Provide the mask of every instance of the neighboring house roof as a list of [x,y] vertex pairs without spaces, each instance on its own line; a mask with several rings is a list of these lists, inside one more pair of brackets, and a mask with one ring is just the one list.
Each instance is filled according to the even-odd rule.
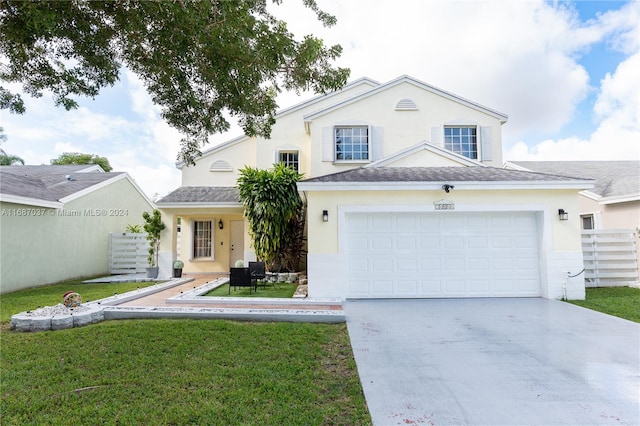
[[587,179],[580,179],[557,175],[511,170],[489,167],[392,167],[366,168],[365,167],[303,180],[297,186],[302,190],[315,189],[338,190],[351,190],[356,186],[360,189],[380,189],[384,187],[403,187],[419,189],[436,189],[445,184],[453,185],[460,189],[497,189],[522,188],[533,189],[572,188],[585,189],[593,186],[593,182]]
[[582,194],[604,204],[640,200],[640,161],[512,161],[506,163],[504,167],[548,173],[553,173],[591,179],[595,179],[595,187]]
[[162,208],[169,208],[173,206],[178,206],[182,207],[189,206],[197,206],[201,207],[210,206],[231,206],[236,207],[242,205],[240,201],[238,189],[234,187],[219,187],[197,186],[188,186],[178,188],[164,197],[155,204]]
[[325,114],[389,89],[400,84],[407,83],[411,84],[417,87],[468,107],[492,116],[498,119],[503,125],[508,119],[508,115],[489,108],[477,103],[430,85],[408,75],[404,75],[397,78],[370,90],[323,109],[304,116],[305,123]]
[[115,172],[105,173],[99,166],[57,165],[47,165],[35,166],[30,165],[26,166],[0,166],[0,201],[29,205],[54,208],[62,208],[65,203],[121,179],[128,178],[151,205],[152,203],[129,177],[126,172]]

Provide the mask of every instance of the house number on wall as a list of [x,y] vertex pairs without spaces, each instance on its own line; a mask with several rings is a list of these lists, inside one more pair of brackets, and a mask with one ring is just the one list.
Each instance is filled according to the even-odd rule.
[[454,202],[445,200],[434,201],[434,209],[437,210],[455,210],[455,206]]

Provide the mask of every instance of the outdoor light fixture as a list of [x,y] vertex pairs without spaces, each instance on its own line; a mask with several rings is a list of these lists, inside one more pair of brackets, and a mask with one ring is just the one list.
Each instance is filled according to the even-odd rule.
[[444,184],[443,186],[442,184],[442,189],[447,193],[451,192],[449,191],[455,188],[455,186],[453,185],[448,184]]
[[329,218],[328,211],[329,210],[323,210],[322,214],[322,218],[323,222],[328,222],[328,216]]
[[567,213],[564,209],[560,209],[558,210],[559,220],[564,221],[564,220],[568,220],[568,211]]
[[218,224],[219,229],[222,230],[224,226],[223,223],[222,219],[219,219]]

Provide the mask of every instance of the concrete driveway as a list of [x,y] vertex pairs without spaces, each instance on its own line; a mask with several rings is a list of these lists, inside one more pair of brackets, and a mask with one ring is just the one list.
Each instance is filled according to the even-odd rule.
[[640,425],[640,324],[595,312],[558,301],[542,299],[424,299],[420,300],[393,300],[347,301],[344,306],[354,354],[367,402],[375,425],[458,425],[462,424],[475,425]]

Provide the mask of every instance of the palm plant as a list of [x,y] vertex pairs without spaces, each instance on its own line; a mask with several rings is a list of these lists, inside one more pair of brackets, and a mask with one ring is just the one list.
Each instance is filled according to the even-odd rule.
[[304,206],[297,189],[296,184],[303,176],[293,169],[282,164],[276,164],[272,170],[261,170],[247,166],[241,170],[237,185],[249,224],[249,231],[257,257],[264,262],[269,270],[278,270],[282,269],[295,270],[303,253]]

